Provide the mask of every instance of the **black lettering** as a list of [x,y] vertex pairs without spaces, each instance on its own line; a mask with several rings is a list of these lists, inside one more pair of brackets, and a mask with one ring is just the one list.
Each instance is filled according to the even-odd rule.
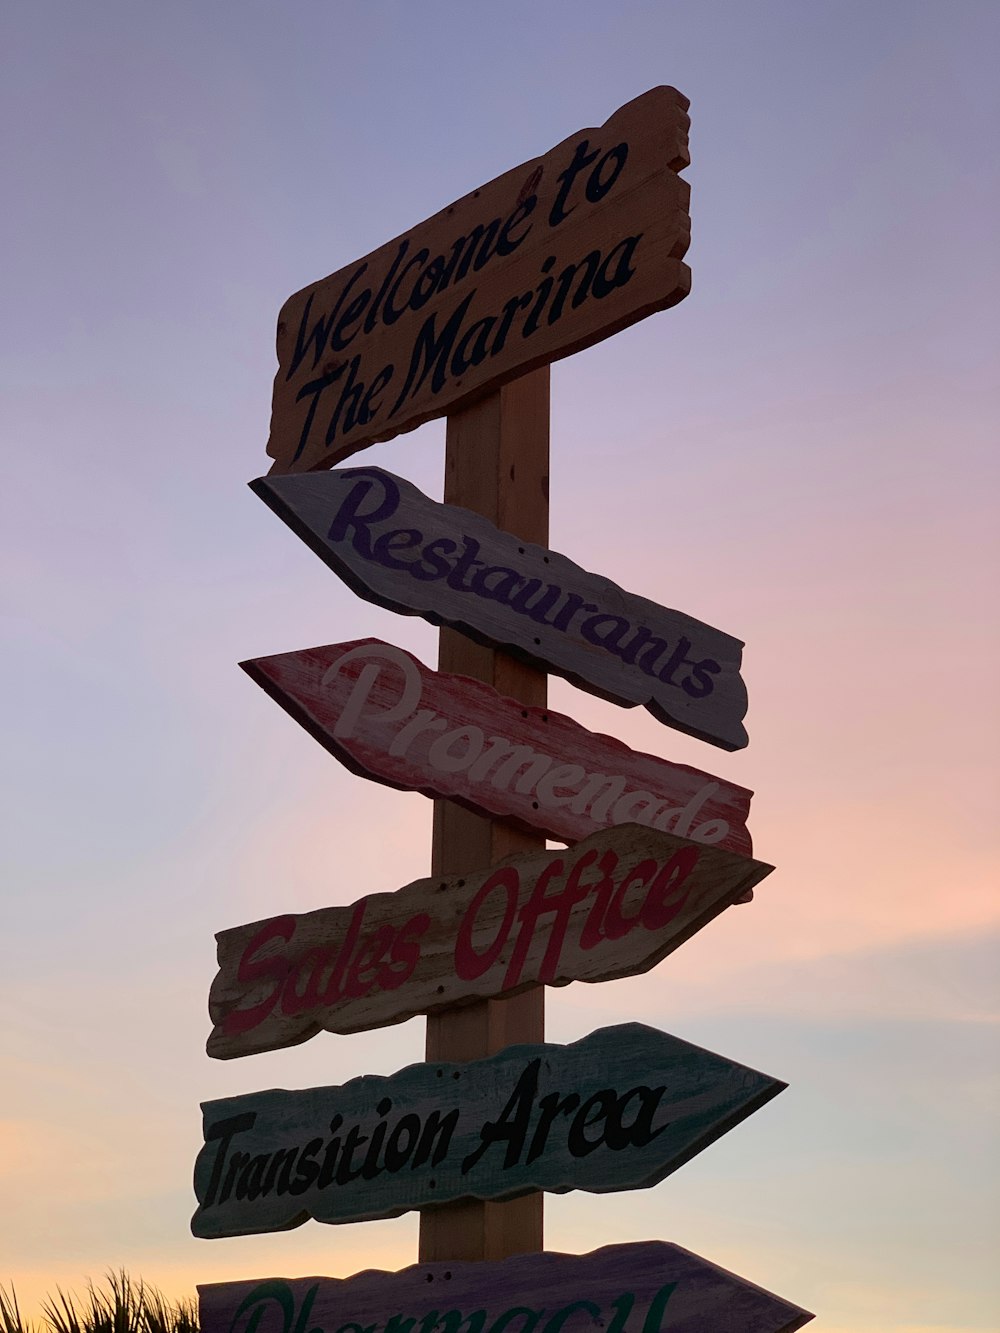
[[411,310],[418,311],[437,291],[445,269],[443,256],[438,255],[427,264],[414,286],[408,305]]
[[466,1174],[495,1143],[506,1141],[507,1148],[503,1164],[504,1170],[513,1166],[519,1161],[524,1146],[531,1117],[534,1098],[537,1092],[541,1057],[529,1062],[523,1070],[511,1095],[496,1121],[488,1122],[480,1129],[480,1145],[462,1161],[462,1174]]
[[453,1134],[458,1122],[460,1113],[457,1108],[442,1116],[438,1110],[433,1110],[427,1118],[412,1163],[412,1170],[420,1167],[430,1159],[432,1167],[439,1165],[449,1150]]
[[316,1155],[320,1150],[323,1144],[322,1138],[314,1138],[308,1142],[299,1154],[296,1178],[289,1184],[289,1192],[294,1195],[301,1194],[311,1187],[315,1182],[319,1173],[319,1165],[315,1160]]
[[531,304],[533,293],[529,291],[506,302],[503,308],[499,327],[490,352],[491,357],[495,356],[502,350],[515,315],[519,309]]
[[355,328],[349,335],[344,336],[347,326],[360,318],[371,299],[371,290],[366,288],[351,303],[338,321],[331,335],[330,342],[331,349],[335,351],[341,351],[345,349],[357,334],[359,330]]
[[419,1136],[420,1128],[419,1116],[409,1113],[402,1116],[389,1135],[384,1157],[386,1169],[391,1173],[399,1171],[408,1161]]
[[[636,271],[630,264],[634,251],[643,233],[634,236],[626,237],[615,246],[601,264],[593,279],[592,294],[598,299],[602,299],[618,288],[627,284]],[[614,274],[609,277],[608,270],[613,257],[621,251]]]
[[271,1154],[257,1154],[248,1161],[240,1174],[236,1187],[235,1196],[238,1201],[246,1199],[253,1201],[262,1193],[264,1180]]
[[261,1192],[264,1195],[268,1194],[274,1186],[279,1169],[281,1172],[281,1177],[276,1186],[276,1191],[279,1195],[288,1192],[291,1169],[295,1162],[298,1148],[278,1149],[272,1156],[263,1184]]
[[[666,1090],[665,1086],[654,1088],[638,1086],[614,1100],[614,1105],[608,1116],[605,1141],[611,1150],[620,1151],[630,1146],[645,1147],[670,1126],[669,1120],[654,1131],[651,1123]],[[634,1119],[629,1125],[624,1122],[624,1112],[629,1102],[637,1098],[640,1104]]]
[[219,1144],[214,1161],[208,1187],[202,1205],[205,1209],[214,1203],[221,1179],[225,1159],[235,1136],[252,1128],[256,1122],[257,1112],[247,1112],[215,1122],[205,1129],[204,1138],[205,1144],[218,1140]]
[[661,1323],[664,1311],[668,1302],[678,1283],[674,1282],[667,1284],[659,1290],[650,1305],[643,1326],[642,1333],[661,1333]]
[[371,1180],[381,1174],[383,1168],[377,1162],[378,1154],[382,1147],[388,1127],[384,1121],[392,1106],[391,1098],[385,1097],[376,1106],[376,1113],[383,1118],[382,1123],[377,1125],[371,1137],[369,1148],[361,1168],[361,1176],[366,1180]]
[[496,321],[496,317],[489,316],[475,322],[462,336],[451,362],[451,374],[460,377],[472,366],[478,366],[486,359],[489,350],[487,342],[490,333]]
[[598,155],[597,148],[588,154],[589,140],[584,139],[576,147],[569,166],[556,178],[560,183],[560,187],[549,214],[548,221],[550,227],[555,227],[560,223],[574,210],[575,206],[565,207],[571,189],[576,176],[583,168],[594,162]]
[[586,265],[586,271],[573,296],[571,303],[572,308],[576,309],[590,294],[591,285],[599,269],[601,258],[600,250],[593,250],[577,263],[568,265],[559,276],[559,285],[546,320],[550,326],[561,318],[566,297],[580,267]]
[[343,1123],[343,1116],[338,1113],[330,1120],[329,1129],[333,1136],[326,1146],[317,1184],[317,1188],[325,1190],[332,1182],[335,1175],[336,1161],[341,1141],[337,1132]]
[[[682,663],[686,663],[686,655],[692,646],[689,640],[682,636],[678,641],[671,655],[665,665],[656,673],[664,683],[673,684],[673,674]],[[648,671],[647,674],[655,674]],[[642,669],[647,670],[643,665]]]
[[580,627],[581,636],[594,645],[612,651],[616,651],[623,635],[631,628],[630,622],[623,617],[607,614],[593,616],[584,621]]
[[560,610],[552,622],[554,628],[563,632],[567,631],[572,620],[577,613],[583,611],[598,612],[598,606],[586,602],[576,594],[571,592],[566,595],[566,603]]
[[580,1101],[579,1093],[572,1093],[561,1099],[559,1092],[555,1092],[542,1097],[538,1103],[541,1114],[525,1159],[526,1165],[537,1159],[544,1150],[550,1128],[557,1114],[568,1114],[578,1106]]
[[463,581],[465,576],[470,570],[483,567],[485,563],[474,558],[479,554],[480,546],[476,539],[463,535],[462,539],[465,546],[465,550],[452,567],[447,576],[448,586],[455,590],[464,592],[469,590]]
[[[536,300],[521,330],[522,337],[528,337],[536,331],[542,311],[551,291],[554,280],[550,277],[546,277],[539,285],[536,291]],[[556,256],[548,256],[541,266],[541,272],[548,273],[556,262]]]
[[296,346],[286,374],[286,383],[295,374],[311,347],[313,352],[312,366],[314,370],[325,352],[330,334],[337,320],[342,304],[355,283],[367,269],[367,263],[362,263],[344,286],[330,315],[325,320],[321,315],[306,335],[306,329],[310,318],[315,292],[311,293],[304,308],[296,340]]
[[387,291],[393,280],[397,268],[409,248],[409,239],[403,239],[376,297],[369,310],[364,327],[365,333],[370,334],[374,329],[381,304]]
[[[507,567],[497,566],[490,566],[484,568],[474,576],[469,588],[474,594],[487,600],[495,600],[503,604],[509,604],[509,598],[516,587],[524,581],[523,577]],[[495,578],[496,582],[490,581]]]
[[350,1128],[344,1143],[339,1165],[336,1174],[336,1182],[338,1186],[343,1186],[358,1178],[361,1174],[361,1168],[355,1169],[352,1161],[355,1151],[368,1141],[369,1136],[362,1133],[360,1125],[356,1124]]
[[409,302],[404,303],[400,309],[395,309],[394,302],[400,287],[412,267],[424,264],[429,257],[428,249],[423,249],[411,258],[404,267],[396,280],[386,301],[383,316],[383,322],[386,326],[390,326],[398,320],[405,311]]
[[615,1093],[610,1089],[604,1089],[595,1093],[582,1104],[573,1119],[567,1137],[567,1145],[571,1154],[576,1157],[585,1157],[602,1145],[605,1140],[605,1132],[603,1128],[597,1140],[588,1139],[585,1131],[606,1121],[608,1116],[612,1113],[617,1103]]
[[440,336],[436,334],[435,314],[431,314],[423,324],[415,340],[405,383],[389,414],[394,415],[408,396],[415,396],[430,374],[432,393],[439,393],[447,378],[447,367],[451,357],[454,343],[476,290],[472,289],[454,310],[441,331]]
[[388,384],[394,373],[394,364],[390,363],[380,370],[365,393],[358,412],[358,424],[363,425],[368,423],[378,412],[380,405],[376,398]]
[[587,1300],[578,1300],[564,1307],[552,1315],[546,1324],[543,1333],[559,1333],[570,1316],[577,1311],[584,1310],[591,1316],[591,1326],[600,1326],[601,1309],[594,1303]]
[[531,223],[527,226],[520,236],[513,238],[509,233],[532,213],[537,204],[537,196],[533,194],[520,203],[504,224],[497,241],[496,253],[504,256],[513,252],[521,243],[531,229]]
[[[625,164],[628,154],[628,145],[623,141],[606,152],[590,173],[585,189],[586,198],[592,203],[597,203],[605,197],[617,180]],[[607,178],[603,178],[604,166],[613,158],[612,170]]]

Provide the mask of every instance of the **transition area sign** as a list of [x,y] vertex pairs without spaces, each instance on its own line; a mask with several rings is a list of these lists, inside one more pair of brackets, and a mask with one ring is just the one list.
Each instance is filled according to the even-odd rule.
[[780,1081],[639,1023],[601,1029],[568,1047],[551,1044],[512,1046],[486,1059],[462,1064],[420,1063],[389,1077],[363,1076],[341,1086],[292,1091],[275,1089],[203,1104],[205,1142],[195,1164],[194,1183],[199,1206],[191,1222],[196,1237],[221,1237],[292,1229],[310,1218],[330,1224],[388,1217],[461,1198],[506,1199],[536,1190],[606,1192],[653,1186],[784,1089]]
[[810,1313],[676,1245],[658,1241],[612,1245],[582,1256],[550,1252],[522,1255],[497,1263],[423,1263],[398,1272],[366,1271],[346,1279],[328,1278],[271,1279],[199,1285],[200,1333],[414,1333],[630,1333],[793,1333],[814,1317]]
[[682,261],[690,239],[689,188],[677,173],[689,163],[687,99],[674,88],[658,86],[621,108],[602,127],[579,130],[543,156],[521,163],[365,257],[292,295],[279,313],[270,440],[266,449],[278,473],[328,467],[358,450],[448,412],[534,368],[582,349],[683,298],[690,289],[690,272]]
[[514,856],[500,865],[461,875],[420,879],[392,893],[373,894],[349,906],[330,907],[300,915],[284,914],[218,933],[218,970],[208,1005],[215,1026],[208,1042],[208,1055],[226,1059],[296,1044],[323,1030],[340,1033],[368,1030],[472,1000],[510,995],[531,985],[610,980],[648,970],[766,876],[772,867],[742,856],[635,824],[596,833],[567,851],[543,851]]
[[743,642],[699,620],[626,591],[604,577],[586,571],[561,554],[519,539],[467,509],[434,502],[405,480],[377,468],[352,468],[302,475],[259,478],[249,485],[357,594],[378,605],[458,629],[481,642],[513,652],[542,671],[553,670],[586,690],[625,706],[644,704],[659,721],[732,751],[746,745],[747,690],[740,674]]

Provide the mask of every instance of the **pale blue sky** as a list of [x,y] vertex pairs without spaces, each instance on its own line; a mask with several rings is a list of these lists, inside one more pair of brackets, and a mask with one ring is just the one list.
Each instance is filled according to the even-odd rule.
[[[579,1251],[621,1239],[669,1238],[815,1311],[826,1333],[984,1332],[1000,1325],[998,1186],[997,624],[997,5],[990,3],[448,3],[136,3],[9,0],[0,13],[3,279],[5,812],[0,1125],[0,1271],[27,1299],[121,1264],[179,1294],[200,1280],[402,1266],[416,1255],[413,1218],[207,1243],[188,1235],[200,1100],[274,1085],[305,1086],[399,1068],[422,1054],[421,1023],[221,1064],[204,1056],[214,931],[281,910],[303,910],[402,885],[429,867],[429,803],[351,777],[243,676],[238,659],[372,634],[434,658],[431,629],[359,602],[244,486],[265,470],[276,313],[286,297],[660,82],[691,98],[693,292],[685,303],[559,365],[553,372],[552,545],[593,569],[746,639],[750,748],[731,756],[557,683],[552,701],[584,724],[755,788],[751,825],[759,856],[778,865],[752,907],[728,913],[648,977],[552,995],[549,1034],[569,1041],[604,1023],[641,1019],[788,1081],[789,1090],[662,1185],[640,1194],[549,1200],[547,1245]],[[444,427],[435,423],[360,456],[440,496]]]

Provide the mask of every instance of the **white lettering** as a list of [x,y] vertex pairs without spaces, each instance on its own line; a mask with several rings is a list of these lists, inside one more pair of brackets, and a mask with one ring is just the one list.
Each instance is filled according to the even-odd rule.
[[[428,757],[430,765],[439,771],[449,773],[461,771],[476,761],[482,752],[484,744],[484,734],[480,728],[471,725],[453,729],[435,740],[430,747]],[[458,755],[450,753],[452,745],[457,742],[465,744],[463,749]]]
[[[362,645],[345,653],[323,675],[321,685],[327,686],[333,683],[348,663],[360,660],[381,659],[398,667],[402,671],[403,688],[397,703],[379,714],[381,722],[389,722],[413,713],[420,701],[422,690],[422,684],[416,665],[408,655],[389,644]],[[352,736],[375,682],[382,672],[379,667],[369,665],[364,667],[357,679],[335,725],[333,734],[338,737]]]

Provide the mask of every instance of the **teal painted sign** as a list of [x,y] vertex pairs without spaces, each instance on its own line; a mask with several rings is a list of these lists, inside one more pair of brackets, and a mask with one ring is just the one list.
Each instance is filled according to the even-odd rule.
[[464,1064],[421,1063],[388,1077],[365,1076],[340,1086],[291,1091],[277,1089],[203,1104],[205,1142],[195,1164],[194,1183],[199,1206],[191,1222],[195,1236],[217,1237],[291,1229],[309,1218],[332,1223],[387,1217],[458,1198],[505,1199],[535,1190],[607,1192],[652,1186],[781,1091],[784,1083],[639,1023],[601,1029],[569,1047],[551,1044],[511,1047],[487,1059]]

